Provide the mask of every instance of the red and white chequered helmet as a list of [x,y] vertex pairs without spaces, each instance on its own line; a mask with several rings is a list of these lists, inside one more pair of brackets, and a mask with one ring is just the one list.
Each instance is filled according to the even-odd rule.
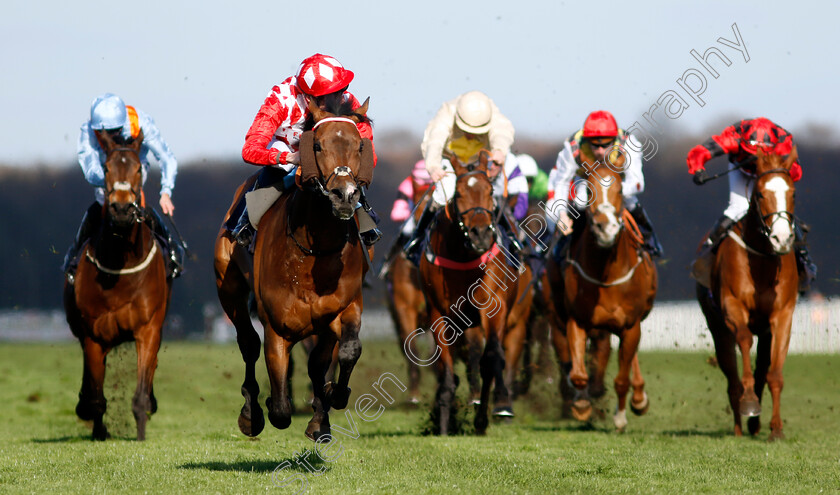
[[317,97],[335,92],[349,85],[354,77],[354,73],[344,68],[341,63],[334,58],[323,54],[316,53],[302,61],[296,76],[298,89],[309,95]]

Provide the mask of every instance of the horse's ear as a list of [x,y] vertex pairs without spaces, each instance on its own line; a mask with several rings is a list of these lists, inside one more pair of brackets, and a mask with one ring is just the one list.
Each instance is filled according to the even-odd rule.
[[463,174],[465,168],[458,159],[456,154],[447,149],[445,149],[442,154],[442,157],[450,162],[450,164],[457,175]]
[[789,170],[792,166],[798,159],[798,151],[797,146],[793,145],[791,151],[786,158],[784,164],[785,168]]
[[488,150],[482,149],[479,153],[478,161],[479,165],[479,169],[484,171],[485,173],[489,173],[490,153]]
[[755,156],[756,154],[756,158],[762,158],[766,157],[766,154],[761,146],[757,146]]
[[317,165],[314,148],[314,131],[306,131],[302,133],[299,142],[299,162],[301,173],[301,182],[304,183],[311,179],[318,178],[320,175]]
[[142,129],[139,130],[138,136],[133,139],[130,145],[130,146],[133,150],[139,154],[143,142],[144,136]]
[[370,97],[368,97],[361,106],[354,110],[354,112],[360,115],[366,116],[366,114],[368,110]]
[[94,130],[95,135],[106,156],[117,146],[115,142],[109,133],[103,130]]
[[317,122],[324,118],[329,116],[328,112],[321,109],[316,103],[314,98],[310,98],[308,102],[308,106],[307,107],[309,111],[312,115],[315,122]]
[[374,160],[373,145],[371,140],[367,138],[363,138],[361,144],[361,149],[360,166],[356,176],[358,182],[363,185],[369,186],[372,181],[372,179],[374,168]]

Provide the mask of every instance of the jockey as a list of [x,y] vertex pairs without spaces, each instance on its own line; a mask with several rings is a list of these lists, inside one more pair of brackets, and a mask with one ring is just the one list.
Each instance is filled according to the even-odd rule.
[[[295,171],[299,162],[299,142],[306,119],[310,115],[307,104],[313,99],[320,108],[332,107],[334,103],[350,101],[354,109],[362,105],[347,89],[354,76],[353,72],[344,68],[341,63],[332,57],[317,53],[302,61],[297,73],[272,88],[259,110],[247,133],[242,151],[242,159],[248,163],[265,167],[258,176],[254,189],[267,186],[278,181],[291,172]],[[253,238],[254,232],[246,207],[232,230],[232,235],[241,245],[248,246]],[[375,227],[361,233],[362,241],[369,246],[380,240],[381,232]],[[368,122],[361,122],[357,127],[362,138],[372,139],[372,127]],[[362,208],[361,213],[375,218],[375,214],[366,203],[365,194],[361,196]]]
[[431,178],[426,169],[424,160],[419,160],[415,164],[410,176],[406,177],[400,184],[398,188],[397,199],[394,201],[391,212],[391,220],[403,224],[396,244],[403,245],[408,240],[415,229],[415,225],[414,218],[412,214],[415,207],[414,198],[417,192],[421,192],[427,190],[432,184]]
[[[705,163],[713,158],[727,154],[729,159],[729,170],[738,169],[737,173],[729,173],[729,202],[721,217],[717,220],[708,237],[705,245],[708,252],[714,249],[733,225],[747,214],[755,176],[756,149],[760,147],[784,156],[790,153],[794,144],[792,134],[765,117],[760,118],[743,120],[727,127],[718,135],[713,136],[704,143],[691,149],[687,156],[688,172],[694,175],[694,182],[699,185],[706,181],[707,175],[704,167]],[[810,258],[802,226],[797,218],[794,223],[796,257],[800,275],[800,292],[807,292],[817,273],[817,268]],[[790,168],[790,175],[794,183],[802,178],[802,168],[796,161]]]
[[[521,181],[513,182],[514,177],[509,177],[516,169],[516,157],[509,152],[514,139],[514,129],[512,124],[500,111],[491,99],[479,91],[471,91],[443,104],[426,128],[421,148],[427,170],[435,184],[432,199],[422,213],[411,239],[406,243],[404,250],[409,259],[418,260],[425,233],[437,210],[448,202],[455,190],[456,177],[449,161],[443,158],[444,150],[454,153],[462,163],[469,163],[476,160],[481,150],[490,150],[493,163],[488,171],[494,186],[494,196],[515,195],[518,206],[520,194],[524,191],[527,200],[527,183],[520,174]],[[506,215],[501,215],[500,220],[509,237],[514,241],[514,247],[519,248],[513,232],[513,227]],[[504,191],[504,182],[508,178],[508,189]],[[499,174],[503,166],[506,174]]]
[[[607,153],[615,146],[620,146],[625,152],[626,159],[622,189],[625,208],[629,211],[639,227],[644,239],[644,246],[654,258],[662,255],[662,249],[649,218],[636,196],[644,191],[644,177],[642,171],[642,154],[636,150],[641,150],[641,146],[635,138],[617,126],[616,120],[610,112],[599,110],[589,114],[584,123],[583,127],[566,140],[549,175],[548,192],[548,201],[546,211],[546,219],[550,229],[553,230],[558,220],[562,226],[561,232],[564,237],[572,232],[572,222],[566,209],[555,204],[560,201],[565,201],[570,190],[570,185],[582,162],[581,153],[603,164],[607,158]],[[547,212],[557,211],[554,206],[558,206],[559,218]],[[624,146],[629,139],[633,142],[631,146]]]
[[[136,138],[142,129],[143,141],[139,155],[142,165],[142,181],[146,181],[149,167],[148,154],[153,154],[161,168],[161,187],[159,204],[164,214],[173,215],[175,209],[171,199],[177,173],[177,162],[167,143],[163,140],[157,127],[151,117],[144,112],[131,106],[127,106],[119,96],[109,93],[97,97],[92,103],[89,120],[82,124],[77,148],[78,160],[86,179],[95,187],[95,201],[85,214],[73,243],[68,250],[63,263],[63,269],[69,282],[73,284],[77,258],[82,245],[99,229],[104,202],[105,154],[94,131],[106,131],[119,142]],[[170,278],[176,278],[183,270],[183,247],[179,242],[175,242],[155,209],[147,208],[146,220],[154,232],[167,242],[170,255],[168,270]]]
[[523,153],[516,155],[519,168],[526,179],[528,184],[528,196],[530,201],[543,201],[547,198],[548,186],[548,175],[538,167],[538,165],[532,156]]

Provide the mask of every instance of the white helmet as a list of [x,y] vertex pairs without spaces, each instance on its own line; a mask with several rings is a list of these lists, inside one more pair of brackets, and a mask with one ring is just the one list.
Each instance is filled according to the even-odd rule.
[[127,113],[126,106],[122,99],[118,96],[110,93],[107,93],[96,98],[91,105],[90,118],[90,125],[93,130],[100,130],[121,128],[125,126],[127,119]]
[[490,99],[484,94],[478,91],[471,91],[460,96],[457,102],[456,107],[455,124],[463,131],[472,134],[483,134],[489,131],[492,114],[492,105]]
[[521,172],[526,178],[535,177],[538,173],[539,169],[537,164],[533,157],[527,154],[522,154],[516,155],[517,161]]

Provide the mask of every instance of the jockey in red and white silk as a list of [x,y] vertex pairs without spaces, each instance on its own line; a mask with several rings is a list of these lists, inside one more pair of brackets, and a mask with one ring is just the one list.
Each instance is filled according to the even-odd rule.
[[[794,145],[792,134],[767,118],[760,117],[753,119],[745,119],[727,127],[719,134],[711,137],[705,142],[692,148],[687,155],[688,172],[694,175],[694,182],[701,185],[706,179],[705,163],[713,158],[727,154],[729,159],[729,199],[728,206],[712,228],[705,244],[707,250],[713,249],[734,224],[747,214],[755,178],[756,149],[761,148],[766,152],[786,156],[790,154]],[[810,258],[802,229],[797,219],[794,226],[796,236],[795,247],[800,275],[800,292],[808,292],[811,283],[816,277],[817,268]],[[801,165],[797,161],[791,166],[790,173],[791,179],[795,182],[800,180],[803,174]]]

